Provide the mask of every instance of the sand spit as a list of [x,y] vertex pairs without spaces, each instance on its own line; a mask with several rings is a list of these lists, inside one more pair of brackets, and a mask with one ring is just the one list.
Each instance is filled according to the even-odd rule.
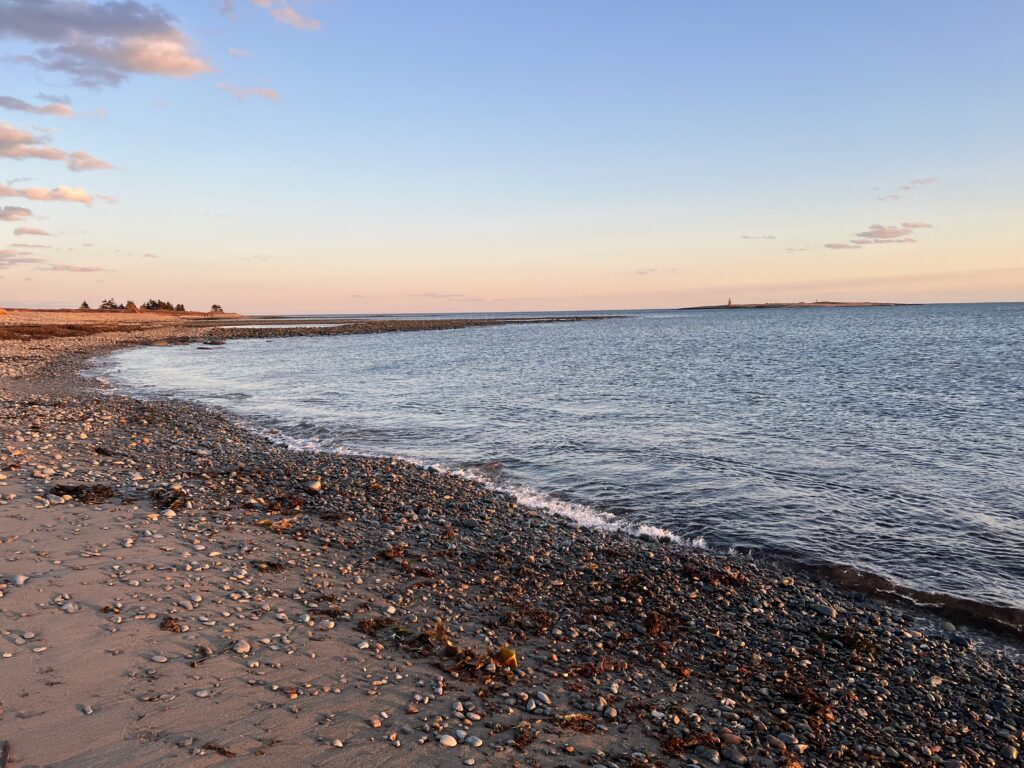
[[[904,612],[768,561],[733,560],[667,543],[577,527],[468,480],[396,460],[288,451],[215,412],[177,402],[145,402],[112,395],[76,374],[88,354],[125,344],[299,333],[289,329],[232,330],[162,326],[0,343],[0,741],[10,746],[10,766],[415,765],[627,766],[660,765],[844,766],[883,765],[997,766],[1017,764],[1024,728],[1024,667],[992,645],[953,626]],[[385,321],[360,327],[367,332],[477,324],[465,321]]]

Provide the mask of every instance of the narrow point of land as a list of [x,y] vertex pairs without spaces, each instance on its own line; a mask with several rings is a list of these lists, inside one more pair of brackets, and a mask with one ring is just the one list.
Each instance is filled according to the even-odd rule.
[[704,310],[753,309],[785,309],[818,308],[871,307],[881,307],[910,306],[910,304],[886,302],[869,302],[865,301],[853,302],[829,301],[815,301],[813,302],[775,302],[740,304],[729,303],[720,305],[708,305],[677,308],[681,311]]

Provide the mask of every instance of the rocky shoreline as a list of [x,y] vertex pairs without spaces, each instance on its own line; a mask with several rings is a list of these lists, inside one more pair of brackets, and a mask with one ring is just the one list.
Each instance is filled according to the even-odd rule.
[[0,741],[9,743],[12,765],[353,765],[712,766],[1015,765],[1024,739],[1024,668],[1016,656],[951,625],[904,611],[770,560],[724,557],[672,544],[579,527],[468,480],[397,460],[287,450],[211,410],[175,401],[141,401],[109,393],[77,374],[88,356],[126,344],[220,341],[230,338],[455,328],[483,321],[366,321],[336,329],[198,328],[167,326],[29,341],[0,341]]

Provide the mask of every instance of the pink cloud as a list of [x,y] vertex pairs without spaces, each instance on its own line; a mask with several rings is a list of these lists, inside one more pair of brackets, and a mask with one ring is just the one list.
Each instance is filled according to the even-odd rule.
[[0,221],[5,221],[10,222],[23,220],[31,217],[32,213],[29,209],[17,206],[0,206]]
[[70,171],[80,171],[113,168],[110,164],[92,156],[85,152],[76,152],[69,154],[63,150],[49,144],[49,138],[41,134],[35,134],[15,127],[5,122],[0,122],[0,156],[15,160],[36,159],[66,161]]
[[54,201],[75,202],[90,205],[93,201],[93,196],[84,189],[75,187],[68,187],[62,186],[50,189],[40,188],[17,188],[5,185],[0,185],[0,197],[17,197],[41,201]]
[[58,102],[53,102],[40,106],[35,105],[13,97],[5,96],[0,96],[0,107],[11,110],[27,112],[36,114],[60,116],[61,117],[70,117],[74,115],[74,112],[70,105]]
[[290,5],[289,0],[252,0],[253,5],[269,10],[274,19],[282,23],[297,29],[308,31],[313,31],[321,28],[321,22],[301,15]]
[[870,226],[867,230],[857,233],[857,237],[870,242],[895,240],[896,239],[903,238],[911,234],[913,228],[902,225],[885,225],[875,224]]
[[218,83],[217,88],[231,94],[240,100],[247,100],[254,97],[263,98],[272,101],[279,101],[281,97],[280,93],[273,89],[268,87],[242,87],[236,86],[226,83]]
[[62,160],[67,155],[61,150],[47,145],[47,139],[43,136],[19,129],[5,122],[0,122],[0,157],[17,160],[32,158],[52,160]]
[[37,267],[37,269],[48,271],[83,273],[100,272],[107,271],[106,269],[99,267],[62,264],[50,264],[44,267]]
[[891,225],[875,224],[858,233],[846,243],[836,242],[825,244],[824,248],[837,249],[856,249],[866,245],[917,243],[917,240],[909,235],[914,234],[914,230],[931,228],[930,224],[923,222],[905,222]]
[[19,227],[14,230],[15,236],[51,236],[51,234],[43,229],[32,227]]
[[0,251],[0,270],[6,269],[25,264],[33,264],[44,263],[44,259],[26,255],[17,251],[4,249]]
[[89,170],[102,170],[114,168],[110,163],[92,156],[88,153],[81,151],[70,153],[68,160],[68,166],[70,170],[78,172]]
[[860,245],[880,245],[889,244],[914,243],[918,240],[908,237],[900,237],[902,238],[882,239],[871,239],[857,238],[850,241],[852,243]]
[[5,0],[0,6],[0,36],[20,38],[38,45],[33,53],[20,55],[14,59],[46,70],[62,72],[70,76],[75,84],[85,87],[117,85],[131,74],[144,73],[175,77],[186,77],[210,70],[210,66],[191,52],[189,39],[176,27],[176,18],[158,6],[148,6],[137,0],[111,0],[95,3],[78,0]]

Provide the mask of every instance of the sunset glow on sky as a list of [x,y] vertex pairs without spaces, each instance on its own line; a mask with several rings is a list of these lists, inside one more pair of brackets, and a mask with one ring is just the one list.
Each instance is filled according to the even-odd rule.
[[207,0],[171,1],[0,0],[0,306],[76,306],[83,300],[160,298],[245,312],[461,312],[662,307],[765,300],[1024,301],[1024,5],[1018,2],[701,3],[677,2],[410,0]]

